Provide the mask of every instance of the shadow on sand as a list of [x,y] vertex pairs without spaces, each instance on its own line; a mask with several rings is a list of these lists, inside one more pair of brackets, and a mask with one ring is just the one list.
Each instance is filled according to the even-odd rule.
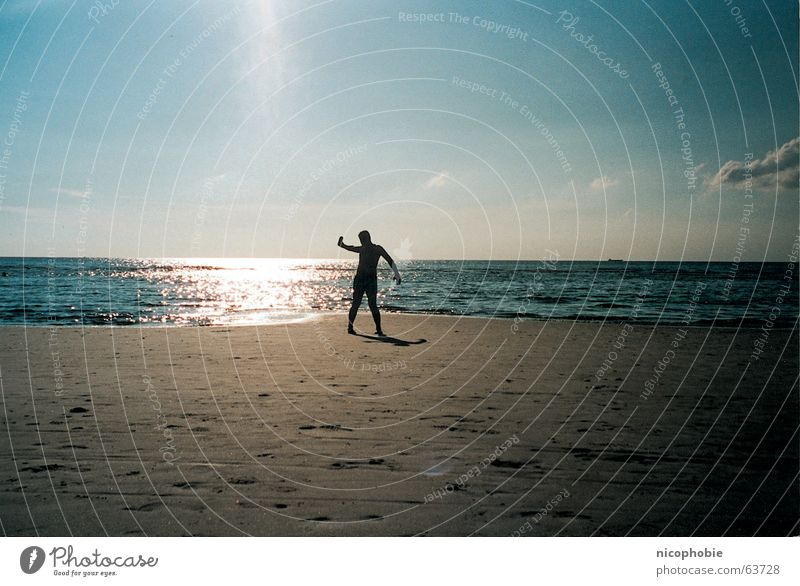
[[427,340],[422,338],[415,340],[405,340],[389,336],[384,336],[370,335],[358,333],[355,333],[351,335],[364,338],[371,341],[376,341],[386,343],[390,343],[397,346],[406,346],[422,344],[427,342]]

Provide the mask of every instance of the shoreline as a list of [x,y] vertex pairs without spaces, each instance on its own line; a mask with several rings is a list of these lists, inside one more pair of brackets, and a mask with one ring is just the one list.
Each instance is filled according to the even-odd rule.
[[[617,317],[609,317],[605,319],[587,318],[583,319],[554,317],[550,318],[476,315],[462,315],[430,312],[394,311],[381,310],[381,316],[415,316],[428,318],[492,320],[526,323],[574,323],[599,325],[629,323],[652,327],[664,327],[742,329],[761,329],[763,319],[753,321],[735,320],[717,320],[713,323],[693,323],[654,321],[638,318],[634,319]],[[348,312],[343,310],[331,310],[319,312],[304,312],[303,317],[254,323],[204,324],[181,324],[159,323],[142,324],[138,323],[126,324],[50,324],[34,323],[30,324],[0,323],[0,328],[51,329],[105,329],[109,328],[128,329],[165,329],[249,327],[263,327],[280,326],[297,323],[306,323],[334,316],[347,317]],[[770,330],[794,330],[800,322],[800,316],[790,320],[775,321]],[[371,320],[371,316],[362,307],[359,313],[359,320]]]

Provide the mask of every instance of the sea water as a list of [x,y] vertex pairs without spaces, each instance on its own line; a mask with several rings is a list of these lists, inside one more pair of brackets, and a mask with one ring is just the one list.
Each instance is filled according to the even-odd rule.
[[[399,263],[404,282],[395,286],[387,266],[379,270],[379,302],[384,311],[518,319],[603,320],[636,320],[649,323],[734,326],[760,324],[769,319],[777,324],[792,325],[798,318],[797,272],[784,263],[634,262],[561,261],[417,260]],[[258,324],[296,320],[322,312],[347,310],[351,301],[354,260],[262,259],[165,259],[0,257],[0,325],[63,326],[146,326],[157,325],[180,326]]]

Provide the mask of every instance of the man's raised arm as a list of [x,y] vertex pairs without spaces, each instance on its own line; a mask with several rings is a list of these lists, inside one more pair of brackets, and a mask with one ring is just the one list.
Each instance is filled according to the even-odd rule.
[[361,251],[361,247],[346,245],[348,244],[344,244],[342,235],[341,237],[340,235],[337,245],[342,248],[349,251],[353,252],[358,253]]
[[385,259],[390,266],[394,272],[394,278],[398,286],[401,282],[401,276],[394,261],[388,253],[383,247],[380,247],[380,252],[381,256]]

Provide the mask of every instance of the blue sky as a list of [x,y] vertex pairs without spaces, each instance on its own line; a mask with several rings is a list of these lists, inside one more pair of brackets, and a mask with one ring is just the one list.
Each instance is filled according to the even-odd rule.
[[365,227],[389,249],[401,248],[415,258],[544,258],[553,249],[563,258],[610,258],[676,260],[784,260],[798,234],[798,104],[796,7],[787,2],[724,1],[670,2],[288,2],[112,2],[7,0],[0,12],[0,255],[14,255],[335,257],[338,234],[350,241]]

